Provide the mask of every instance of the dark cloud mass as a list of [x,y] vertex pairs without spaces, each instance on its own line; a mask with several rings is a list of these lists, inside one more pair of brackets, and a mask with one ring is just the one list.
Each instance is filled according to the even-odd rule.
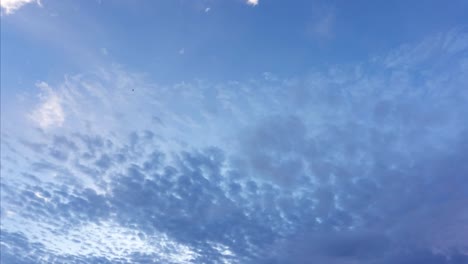
[[338,66],[302,79],[258,81],[244,84],[228,84],[220,88],[176,87],[177,97],[166,89],[157,95],[171,105],[174,99],[179,103],[156,118],[168,129],[179,120],[184,124],[162,135],[163,127],[149,126],[155,118],[151,112],[147,127],[124,130],[119,137],[117,131],[83,130],[62,130],[25,139],[2,135],[2,148],[8,144],[16,151],[2,151],[1,216],[1,263],[242,263],[419,264],[468,264],[468,123],[464,121],[468,115],[468,44],[458,49],[449,48],[454,38],[466,39],[466,33],[457,30],[427,41],[431,44],[426,50],[406,48],[351,69]]

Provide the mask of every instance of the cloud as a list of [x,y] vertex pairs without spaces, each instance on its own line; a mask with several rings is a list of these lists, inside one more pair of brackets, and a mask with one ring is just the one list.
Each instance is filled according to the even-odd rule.
[[247,4],[250,5],[255,6],[259,4],[259,0],[247,0]]
[[467,226],[468,125],[463,120],[468,114],[466,52],[468,48],[465,31],[457,30],[410,45],[353,66],[336,65],[301,78],[284,79],[261,76],[256,81],[223,83],[193,82],[165,86],[155,84],[142,75],[129,72],[115,66],[94,73],[67,77],[53,89],[44,83],[39,84],[43,91],[37,111],[52,98],[57,101],[67,119],[58,130],[34,129],[40,122],[24,129],[28,134],[13,135],[7,127],[2,127],[2,183],[1,187],[2,262],[119,263],[339,263],[385,264],[390,263],[465,263],[468,257]]
[[36,86],[42,90],[42,92],[40,95],[41,102],[39,106],[28,116],[42,128],[57,127],[62,126],[65,121],[65,114],[62,105],[61,99],[57,93],[50,87],[49,87],[47,83],[39,82]]
[[41,1],[39,0],[2,0],[0,4],[1,4],[1,8],[4,9],[6,14],[13,14],[14,12],[22,7],[27,4],[35,2],[40,6],[42,6]]

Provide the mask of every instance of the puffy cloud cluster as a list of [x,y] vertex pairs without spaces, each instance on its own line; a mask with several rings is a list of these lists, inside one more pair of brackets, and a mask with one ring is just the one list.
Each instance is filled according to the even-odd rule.
[[7,127],[2,135],[2,183],[1,187],[2,263],[98,262],[103,263],[355,263],[377,264],[398,263],[466,263],[468,259],[468,212],[466,205],[468,198],[468,125],[463,121],[468,112],[468,45],[464,30],[456,30],[355,66],[335,66],[324,72],[315,72],[304,78],[256,80],[244,83],[234,82],[221,84],[187,83],[166,87],[149,83],[141,76],[127,74],[116,68],[90,76],[69,77],[53,91],[63,104],[67,119],[61,128],[52,132],[40,129],[16,138]]

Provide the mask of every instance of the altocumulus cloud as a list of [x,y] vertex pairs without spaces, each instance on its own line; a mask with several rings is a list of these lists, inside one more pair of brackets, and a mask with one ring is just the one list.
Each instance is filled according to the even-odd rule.
[[[466,28],[454,30],[395,50],[356,65],[339,65],[299,78],[265,78],[246,82],[206,83],[202,81],[163,86],[154,83],[145,76],[128,72],[116,66],[87,75],[69,76],[62,83],[46,85],[51,92],[41,100],[39,108],[31,108],[35,120],[61,125],[48,130],[40,121],[25,124],[26,132],[18,136],[11,127],[2,128],[2,183],[1,187],[2,263],[356,263],[468,263],[468,179],[468,124],[462,120],[468,115],[468,48]],[[61,107],[60,112],[47,110],[52,105]]]

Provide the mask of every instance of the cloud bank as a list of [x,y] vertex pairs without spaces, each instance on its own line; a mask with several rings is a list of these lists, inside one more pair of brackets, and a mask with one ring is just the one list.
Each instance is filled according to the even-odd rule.
[[[116,65],[88,75],[67,76],[63,82],[39,85],[49,89],[37,108],[30,108],[36,119],[20,137],[9,127],[2,128],[2,183],[1,187],[2,263],[299,263],[376,264],[399,263],[466,263],[468,259],[468,212],[466,205],[468,198],[468,125],[464,121],[468,113],[468,50],[466,29],[461,28],[403,47],[355,65],[338,65],[295,78],[264,78],[244,82],[210,83],[200,81],[164,86],[156,84],[143,75],[131,73]],[[43,128],[45,124],[61,124],[52,130]]]

